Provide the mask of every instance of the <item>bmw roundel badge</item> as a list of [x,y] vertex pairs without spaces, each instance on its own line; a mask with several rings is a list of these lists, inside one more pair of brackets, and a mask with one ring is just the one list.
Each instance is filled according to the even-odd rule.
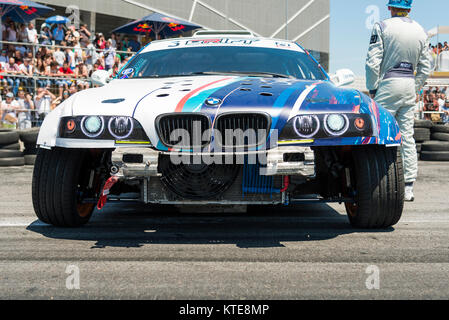
[[217,98],[208,98],[205,103],[210,106],[217,106],[221,104],[222,102],[222,100]]

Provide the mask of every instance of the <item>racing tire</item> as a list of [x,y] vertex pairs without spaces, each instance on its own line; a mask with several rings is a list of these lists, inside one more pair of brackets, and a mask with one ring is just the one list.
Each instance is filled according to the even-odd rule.
[[24,153],[26,155],[37,155],[37,150],[38,150],[36,145],[34,144],[25,144],[25,148]]
[[90,170],[85,170],[91,161],[86,150],[80,150],[55,148],[51,150],[39,149],[36,158],[33,175],[32,190],[33,207],[38,218],[43,222],[58,227],[74,228],[85,225],[90,219],[95,208],[95,203],[89,203],[86,204],[79,200],[84,192],[80,186],[86,184],[86,178],[89,182],[89,174]]
[[36,157],[38,156],[34,155],[25,155],[24,158],[25,161],[25,165],[33,165],[31,166],[35,165]]
[[351,175],[351,185],[353,185],[355,196],[355,203],[346,203],[346,208],[351,225],[356,228],[365,229],[383,229],[388,228],[398,223],[402,215],[404,206],[405,188],[403,166],[401,155],[398,148],[388,148],[381,146],[370,147],[354,148],[352,155],[353,163]]
[[13,143],[15,144],[10,144],[0,145],[0,150],[20,150],[21,146],[20,147],[20,143]]
[[19,140],[19,135],[17,132],[13,131],[7,131],[5,132],[1,132],[0,135],[0,145],[5,145],[14,144],[18,142]]
[[431,139],[433,140],[442,141],[449,141],[449,133],[441,133],[437,132],[439,133],[434,133],[431,135]]
[[431,130],[433,134],[434,133],[445,133],[449,134],[449,126],[445,125],[434,125]]
[[24,157],[14,157],[12,158],[0,158],[0,167],[21,167],[25,165],[25,162]]
[[447,151],[441,151],[437,152],[433,151],[434,152],[423,151],[421,154],[421,160],[424,161],[434,161],[436,162],[441,161],[448,162],[449,160],[449,152]]
[[29,130],[24,130],[19,132],[20,138],[20,140],[26,144],[36,144],[38,138],[39,132],[40,129],[27,129]]
[[429,141],[431,138],[431,134],[430,129],[424,128],[415,128],[414,131],[414,138],[416,142],[422,142]]
[[429,129],[433,127],[433,122],[429,120],[415,120],[414,127],[417,128],[425,128]]
[[440,152],[449,152],[449,142],[437,141],[429,141],[424,143],[423,142],[421,152],[423,151],[430,152],[435,152],[433,151]]
[[21,151],[13,150],[0,149],[0,159],[7,158],[16,158],[23,157],[23,153]]

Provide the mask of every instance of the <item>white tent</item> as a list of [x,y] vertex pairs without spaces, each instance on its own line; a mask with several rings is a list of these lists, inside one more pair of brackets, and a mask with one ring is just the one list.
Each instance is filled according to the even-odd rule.
[[449,26],[437,26],[428,31],[427,35],[428,33],[429,38],[432,38],[440,34],[449,34]]

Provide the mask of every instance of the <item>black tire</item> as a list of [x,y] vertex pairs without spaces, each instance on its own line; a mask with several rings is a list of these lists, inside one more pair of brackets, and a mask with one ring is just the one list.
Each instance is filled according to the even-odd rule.
[[25,165],[35,165],[36,157],[38,156],[34,155],[25,155],[24,157],[25,161]]
[[434,125],[431,130],[432,133],[448,133],[449,135],[449,126],[445,125]]
[[420,142],[430,141],[431,135],[430,129],[424,128],[415,128],[414,131],[414,137],[415,141]]
[[8,131],[10,132],[4,132],[0,133],[0,144],[3,145],[14,144],[18,142],[19,140],[19,135],[17,132],[13,131]]
[[25,162],[24,157],[17,157],[15,158],[0,158],[0,167],[20,167],[25,165]]
[[27,129],[29,130],[24,130],[19,132],[20,138],[20,140],[26,144],[36,144],[38,138],[39,132],[40,129]]
[[[36,214],[39,219],[44,222],[59,227],[79,227],[85,225],[90,219],[95,208],[95,204],[82,204],[79,198],[82,193],[87,193],[87,191],[80,192],[79,186],[85,186],[89,180],[89,175],[90,171],[89,167],[93,162],[90,158],[88,151],[80,150],[53,148],[52,150],[39,149],[36,159],[33,176],[32,191],[33,206]],[[100,189],[101,183],[96,189]],[[97,186],[101,181],[96,183]]]
[[441,152],[449,152],[449,142],[437,141],[429,141],[422,144],[422,148],[421,151],[434,152],[432,151]]
[[417,128],[425,128],[429,129],[433,127],[433,122],[429,120],[415,120],[414,127]]
[[9,158],[18,158],[23,157],[23,153],[20,151],[14,150],[10,150],[0,149],[0,159]]
[[449,161],[449,153],[447,150],[446,152],[442,151],[437,152],[433,151],[434,152],[423,151],[421,154],[421,160],[424,161]]
[[21,146],[20,147],[20,143],[13,143],[15,144],[10,144],[0,145],[0,149],[7,150],[20,150]]
[[346,207],[349,219],[353,227],[367,229],[381,229],[390,227],[398,223],[402,215],[404,204],[404,192],[405,187],[402,158],[397,148],[386,148],[382,146],[373,146],[369,147],[362,147],[353,149],[353,165],[351,169],[351,183],[355,188],[355,204],[347,203]]
[[440,141],[449,141],[449,134],[445,133],[433,133],[431,136],[432,141],[433,140]]
[[37,146],[33,144],[29,144],[25,145],[25,147],[24,154],[27,155],[37,155],[37,150],[38,152]]

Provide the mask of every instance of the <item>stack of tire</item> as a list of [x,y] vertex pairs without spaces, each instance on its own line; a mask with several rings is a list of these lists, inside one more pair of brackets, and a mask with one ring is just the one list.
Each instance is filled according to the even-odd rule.
[[416,142],[416,146],[418,155],[418,160],[420,157],[422,152],[422,148],[423,144],[424,144],[431,140],[431,131],[433,127],[433,122],[429,120],[415,120],[414,129],[414,138]]
[[24,130],[19,132],[20,138],[20,139],[23,143],[24,147],[24,156],[25,164],[28,165],[34,165],[36,160],[37,150],[36,146],[39,133],[39,128],[35,128],[35,129]]
[[0,167],[25,166],[25,160],[23,152],[20,151],[21,147],[19,141],[19,136],[18,132],[10,130],[0,130]]
[[433,125],[431,129],[431,141],[425,142],[422,146],[421,156],[421,160],[426,161],[449,161],[449,126],[443,125]]

